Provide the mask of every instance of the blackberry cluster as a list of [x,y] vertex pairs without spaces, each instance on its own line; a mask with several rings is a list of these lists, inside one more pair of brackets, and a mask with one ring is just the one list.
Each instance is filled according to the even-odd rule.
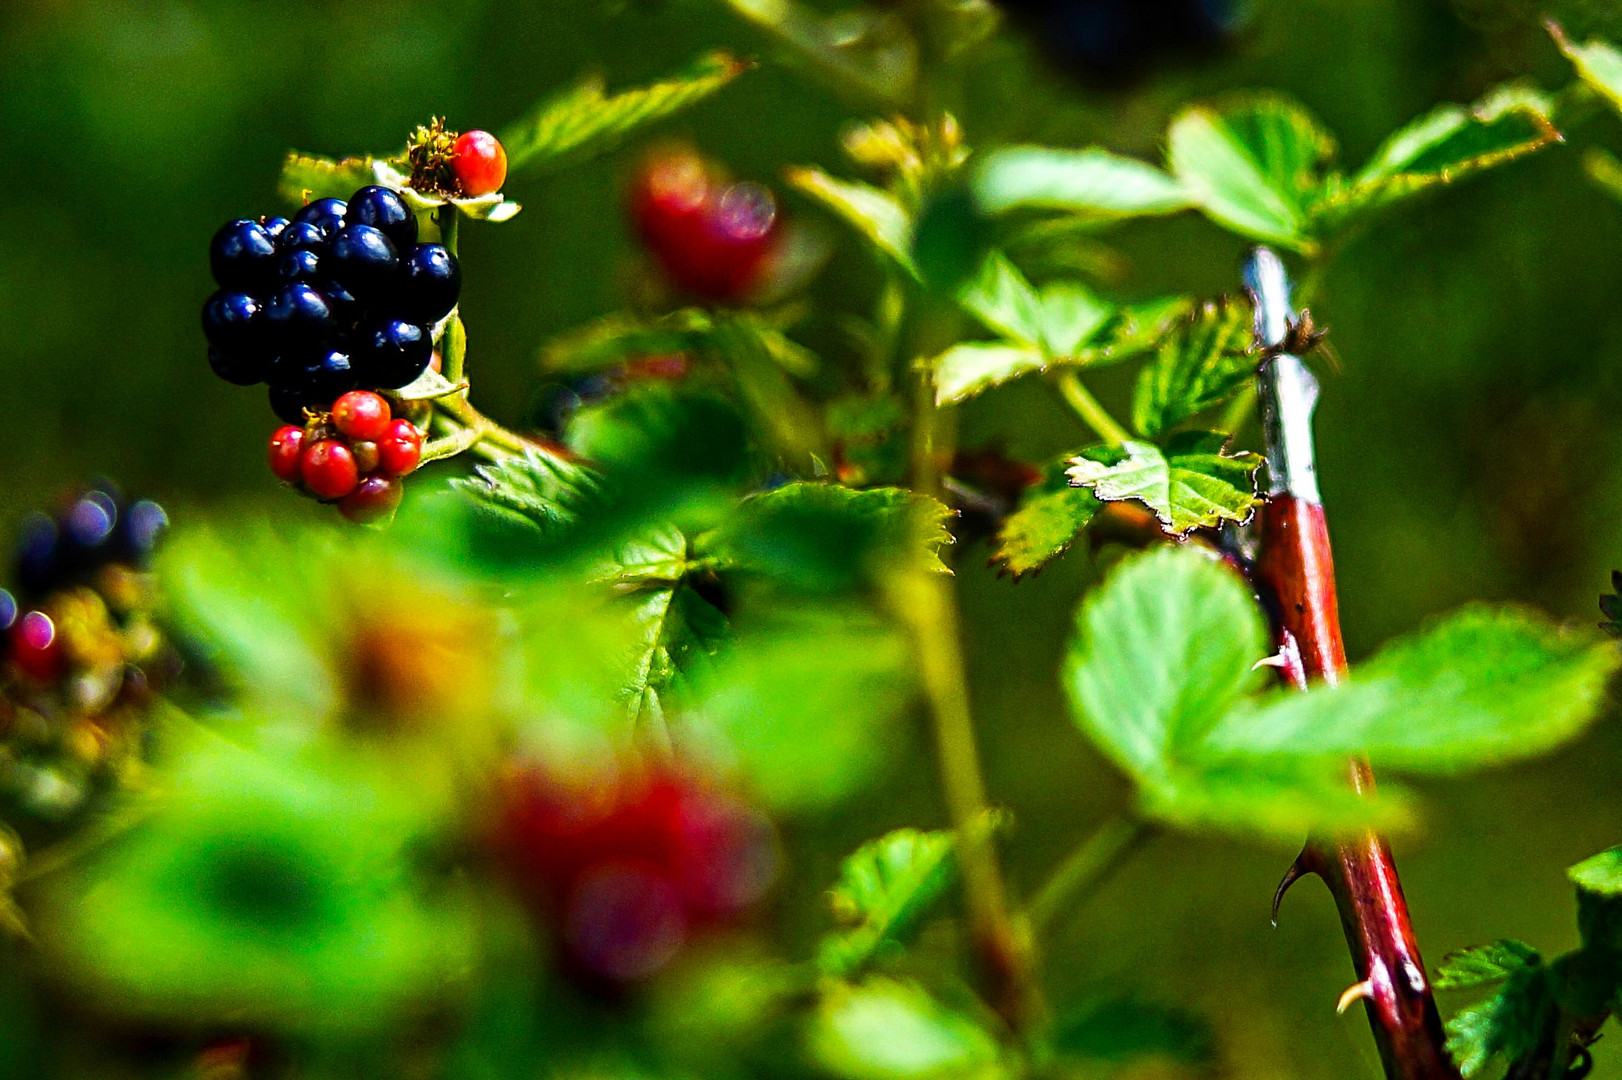
[[268,382],[272,410],[287,424],[303,424],[306,410],[325,411],[343,393],[359,388],[390,390],[408,385],[430,366],[433,349],[432,327],[457,305],[462,277],[456,258],[440,243],[418,243],[417,217],[394,190],[374,185],[359,189],[349,201],[326,197],[309,203],[288,218],[239,219],[226,224],[212,239],[211,269],[220,288],[205,304],[202,317],[213,371],[238,386]]
[[146,499],[128,500],[104,480],[83,491],[56,514],[34,512],[25,519],[18,539],[13,578],[20,601],[34,602],[71,587],[98,585],[104,570],[112,566],[146,570],[157,542],[169,522],[160,504]]

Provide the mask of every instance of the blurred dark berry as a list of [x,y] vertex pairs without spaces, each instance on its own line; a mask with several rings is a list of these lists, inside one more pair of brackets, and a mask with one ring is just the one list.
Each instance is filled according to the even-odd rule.
[[1105,89],[1125,87],[1163,63],[1217,52],[1234,35],[1240,21],[1234,0],[997,0],[1065,73],[1089,85]]

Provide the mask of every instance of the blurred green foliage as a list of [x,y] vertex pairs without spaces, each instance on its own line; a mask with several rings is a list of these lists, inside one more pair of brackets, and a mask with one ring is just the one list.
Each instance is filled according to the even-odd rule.
[[[691,0],[504,5],[474,0],[236,3],[219,0],[12,0],[0,12],[0,121],[15,152],[0,217],[0,396],[10,421],[0,432],[6,479],[0,527],[94,472],[166,501],[181,522],[245,500],[266,502],[273,523],[313,513],[277,490],[260,457],[270,425],[262,400],[208,376],[196,314],[208,289],[205,244],[221,220],[278,209],[278,164],[290,147],[331,154],[393,149],[410,126],[438,113],[459,125],[500,128],[585,70],[605,70],[614,86],[660,77],[714,46],[771,56],[767,42],[714,4]],[[1622,256],[1622,208],[1589,185],[1578,154],[1559,148],[1411,207],[1347,245],[1322,284],[1313,314],[1330,328],[1344,369],[1327,380],[1320,420],[1320,469],[1339,556],[1343,613],[1353,655],[1466,598],[1518,598],[1584,622],[1622,547],[1622,308],[1614,302]],[[1124,98],[1071,91],[1013,40],[995,44],[955,108],[979,145],[1012,141],[1104,146],[1155,161],[1169,116],[1191,99],[1236,88],[1272,86],[1300,98],[1340,136],[1345,161],[1363,161],[1389,131],[1442,101],[1471,101],[1495,81],[1526,75],[1559,86],[1568,72],[1538,20],[1552,13],[1574,34],[1622,37],[1622,15],[1600,0],[1258,0],[1252,30],[1231,59],[1158,78]],[[1283,858],[1228,842],[1163,839],[1072,918],[1045,971],[1058,998],[1129,991],[1212,1018],[1222,1058],[1252,1077],[1375,1075],[1362,1022],[1333,1016],[1333,988],[1351,979],[1328,899],[1299,889],[1272,933],[1265,906]],[[1449,949],[1512,932],[1554,952],[1577,941],[1559,868],[1615,841],[1622,734],[1604,725],[1581,746],[1541,765],[1429,791],[1432,833],[1398,851],[1421,937],[1433,962]],[[1079,829],[1122,802],[1121,780],[1070,729],[1055,676],[1075,600],[1094,570],[1079,556],[1015,586],[980,569],[984,547],[957,553],[977,713],[996,797],[1015,810],[1020,887],[1040,882]],[[526,211],[510,226],[465,233],[470,361],[485,408],[520,423],[533,407],[541,342],[621,306],[636,272],[618,181],[634,147],[610,158],[511,185]],[[768,180],[788,161],[843,170],[837,139],[848,105],[770,62],[668,126],[746,175]],[[842,855],[889,827],[941,822],[925,752],[900,736],[907,761],[869,811],[813,819],[800,828],[779,914],[805,951],[827,923],[820,899]],[[1137,296],[1233,291],[1241,242],[1186,216],[1123,233],[1122,292]],[[963,408],[963,442],[1005,432],[1016,455],[1043,461],[1082,438],[1076,422],[1038,386],[1016,386]],[[917,1024],[920,1048],[977,1061],[986,1049],[915,1010],[906,984],[880,982],[830,1009],[820,1045],[837,1057],[877,1022]],[[878,278],[855,244],[844,243],[818,289],[832,310],[867,307]],[[37,1034],[0,963],[0,1070]],[[491,990],[489,1046],[526,1046],[534,1035],[502,1027],[546,1003],[504,1000]],[[1577,142],[1622,148],[1622,127],[1607,113],[1583,123]],[[1121,416],[1133,392],[1126,375],[1101,385]],[[810,343],[836,341],[837,325],[813,317]],[[812,203],[785,196],[791,213],[813,218]],[[138,849],[123,872],[143,872]]]

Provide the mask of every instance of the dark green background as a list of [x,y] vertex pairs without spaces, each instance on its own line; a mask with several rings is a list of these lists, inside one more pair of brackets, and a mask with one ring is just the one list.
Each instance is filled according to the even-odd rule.
[[[836,136],[849,107],[772,60],[764,44],[711,3],[287,2],[0,0],[0,127],[7,152],[0,188],[0,527],[94,472],[167,500],[180,520],[260,500],[291,516],[310,512],[277,489],[261,458],[273,422],[259,392],[231,387],[209,376],[196,314],[208,290],[206,240],[223,219],[277,210],[277,163],[290,146],[329,154],[394,148],[412,124],[441,113],[456,127],[501,127],[544,93],[593,68],[620,85],[665,73],[715,44],[767,57],[764,67],[669,126],[753,178],[808,160],[841,169]],[[1331,328],[1345,370],[1325,380],[1320,465],[1340,562],[1343,616],[1354,657],[1432,613],[1473,598],[1518,599],[1588,622],[1609,567],[1622,561],[1622,303],[1622,211],[1583,179],[1581,148],[1622,142],[1622,122],[1607,113],[1571,133],[1570,144],[1399,211],[1349,247],[1329,275],[1314,314]],[[998,46],[972,80],[960,110],[971,141],[1097,142],[1154,158],[1169,113],[1188,99],[1235,87],[1275,86],[1301,97],[1337,132],[1352,163],[1412,114],[1523,74],[1555,87],[1568,73],[1538,21],[1547,9],[1577,33],[1622,34],[1614,4],[1417,0],[1284,0],[1260,4],[1235,56],[1197,71],[1166,74],[1124,98],[1067,91],[1012,44]],[[1289,853],[1183,838],[1161,840],[1081,912],[1048,960],[1057,999],[1126,989],[1214,1014],[1232,1072],[1248,1077],[1373,1075],[1377,1069],[1363,1019],[1332,1013],[1350,971],[1327,896],[1307,882],[1271,931],[1266,901]],[[1575,942],[1564,865],[1622,839],[1621,737],[1612,722],[1547,764],[1430,788],[1428,832],[1398,848],[1426,955],[1509,934],[1556,951]],[[981,570],[983,549],[961,555],[977,707],[995,795],[1017,811],[1014,874],[1028,887],[1083,829],[1121,803],[1123,787],[1066,724],[1053,677],[1070,610],[1092,572],[1083,553],[1016,587]],[[619,306],[635,273],[618,187],[633,148],[582,167],[509,185],[526,210],[512,225],[468,228],[463,241],[474,397],[499,418],[521,419],[536,381],[535,347],[553,333]],[[1129,292],[1232,290],[1243,245],[1198,219],[1186,218],[1123,234]],[[835,855],[887,825],[939,821],[928,755],[869,816],[847,815],[821,831],[822,862],[797,868],[810,898],[789,906],[793,923],[809,931]],[[1017,386],[972,405],[963,421],[970,442],[1014,427],[1013,450],[1043,457],[1081,440],[1079,429],[1041,386]],[[873,278],[856,252],[844,252],[824,301],[866,305]],[[1622,1075],[1605,1047],[1596,1075]],[[1123,402],[1125,383],[1106,378],[1104,395]]]

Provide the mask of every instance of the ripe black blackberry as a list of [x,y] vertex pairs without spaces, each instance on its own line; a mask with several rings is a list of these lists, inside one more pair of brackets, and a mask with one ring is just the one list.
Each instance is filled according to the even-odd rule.
[[203,328],[208,339],[210,367],[222,378],[237,385],[269,384],[272,409],[287,423],[301,423],[305,409],[325,412],[342,393],[354,389],[395,390],[417,380],[431,363],[434,326],[458,303],[461,280],[457,259],[439,243],[417,243],[419,220],[396,191],[369,184],[348,200],[316,199],[287,219],[234,220],[222,228],[211,245],[211,265],[220,288],[203,306]]

